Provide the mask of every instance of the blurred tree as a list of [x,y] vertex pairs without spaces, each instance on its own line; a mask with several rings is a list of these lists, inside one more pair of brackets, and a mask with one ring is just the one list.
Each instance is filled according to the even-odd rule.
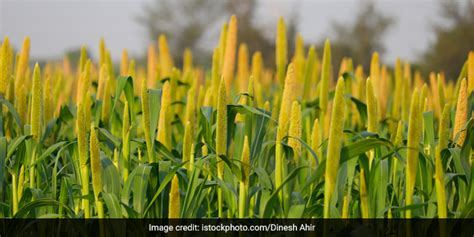
[[[385,51],[385,47],[383,41],[383,36],[394,22],[393,18],[384,15],[378,12],[373,1],[369,0],[361,1],[357,15],[351,25],[346,22],[333,22],[332,29],[334,29],[335,37],[331,39],[332,57],[333,65],[339,65],[343,57],[352,57],[354,63],[363,65],[365,70],[368,70],[370,63],[372,53],[377,51],[381,57]],[[339,68],[335,66],[334,70],[339,70]]]
[[454,0],[440,1],[441,14],[445,20],[444,25],[439,23],[434,25],[433,28],[435,35],[435,39],[423,56],[420,64],[422,65],[425,72],[435,69],[443,70],[448,79],[456,79],[458,76],[470,50],[474,50],[474,0],[468,0],[462,1]]
[[[265,57],[265,62],[272,63],[266,65],[273,65],[274,45],[273,39],[274,35],[267,35],[266,29],[271,28],[263,25],[258,25],[255,20],[258,1],[254,0],[238,1],[240,0],[224,0],[220,1],[210,0],[189,0],[185,1],[167,0],[154,0],[143,8],[144,13],[138,17],[138,21],[146,28],[149,40],[156,41],[160,34],[164,34],[169,38],[168,42],[176,62],[179,64],[182,60],[182,53],[185,48],[190,48],[193,52],[194,57],[196,62],[205,65],[210,61],[209,59],[212,50],[217,44],[218,35],[222,24],[227,21],[231,14],[236,14],[238,21],[238,43],[246,42],[251,53],[259,49]],[[296,21],[289,21],[288,29],[295,31],[296,27]]]
[[148,37],[152,42],[156,42],[160,34],[164,34],[167,36],[170,49],[177,61],[181,62],[182,53],[186,47],[190,48],[196,56],[201,54],[203,50],[199,42],[208,30],[215,27],[213,23],[223,17],[224,9],[224,5],[222,1],[204,0],[192,0],[186,1],[164,0],[155,0],[143,6],[143,14],[139,15],[137,19],[147,30]]

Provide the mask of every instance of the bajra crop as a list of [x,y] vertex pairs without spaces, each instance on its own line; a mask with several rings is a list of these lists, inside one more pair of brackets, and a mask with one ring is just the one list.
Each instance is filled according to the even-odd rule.
[[[392,66],[384,64],[377,52],[365,56],[372,59],[370,68],[365,68],[346,56],[338,66],[331,60],[331,41],[327,40],[322,48],[305,46],[302,35],[295,36],[294,55],[290,55],[285,22],[281,17],[275,30],[275,65],[264,65],[265,52],[255,51],[237,38],[238,20],[234,15],[223,27],[208,69],[194,63],[192,51],[172,52],[165,35],[161,35],[147,50],[145,64],[135,61],[125,49],[115,66],[104,38],[99,41],[98,62],[90,58],[87,46],[83,46],[76,66],[69,57],[39,65],[29,61],[30,40],[27,36],[15,59],[12,45],[20,43],[4,39],[0,48],[0,165],[1,215],[5,217],[32,218],[46,217],[95,218],[183,218],[206,217],[270,218],[274,217],[375,218],[454,218],[471,217],[474,210],[474,176],[471,157],[474,145],[472,111],[474,80],[474,52],[466,52],[466,62],[458,78],[445,78],[443,72],[436,69],[428,75],[420,73],[406,61],[398,58]],[[180,68],[173,55],[183,53],[183,64]]]

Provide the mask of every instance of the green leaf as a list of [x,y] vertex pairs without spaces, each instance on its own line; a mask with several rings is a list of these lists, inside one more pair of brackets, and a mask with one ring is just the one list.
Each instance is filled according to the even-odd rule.
[[356,98],[352,96],[350,98],[353,103],[355,104],[362,121],[361,120],[362,124],[366,124],[367,122],[368,117],[367,112],[367,105],[361,101]]
[[425,203],[421,203],[409,205],[401,207],[392,207],[392,212],[402,212],[408,210],[416,210],[424,207],[428,205],[430,203],[428,202],[423,202]]
[[207,177],[199,178],[200,173],[198,169],[194,169],[194,170],[189,181],[181,211],[181,218],[191,218],[196,216],[198,210],[204,200],[207,193],[203,193],[203,190],[206,189],[206,183]]
[[122,211],[120,203],[116,195],[117,194],[103,192],[104,193],[101,193],[102,198],[103,198],[107,208],[109,218],[122,218]]
[[[256,116],[255,130],[255,134],[253,140],[251,144],[251,157],[255,158],[256,157],[261,153],[264,140],[266,134],[268,129],[268,121],[271,121],[265,116]],[[270,113],[266,111],[265,111],[265,113]]]
[[140,165],[134,169],[138,169],[136,174],[133,178],[134,183],[133,188],[133,204],[134,210],[136,210],[139,214],[143,214],[144,207],[145,205],[148,182],[148,180],[151,170],[152,167],[147,165]]
[[147,216],[146,215],[150,209],[161,193],[166,187],[178,170],[178,169],[182,167],[185,163],[181,163],[180,165],[176,166],[171,170],[167,173],[165,177],[160,184],[159,188],[158,188],[153,197],[149,202],[143,213],[143,216]]
[[154,141],[156,137],[156,131],[160,114],[161,104],[161,100],[162,90],[149,89],[147,90],[149,102],[148,100],[148,102],[150,114],[150,122],[151,140]]
[[107,141],[111,142],[114,146],[115,147],[120,147],[120,140],[114,136],[107,130],[103,128],[98,128],[101,134],[105,137]]
[[174,156],[172,152],[167,149],[163,144],[156,140],[154,140],[154,147],[155,149],[158,153],[160,155],[167,160],[168,160],[172,161],[176,163],[180,163],[179,158]]
[[261,167],[258,167],[254,169],[254,171],[257,175],[258,176],[259,184],[261,184],[266,190],[270,190],[273,189],[273,185],[271,181],[271,179],[269,175],[266,170]]
[[[135,111],[134,100],[133,78],[129,76],[125,77],[120,75],[117,79],[117,85],[113,104],[112,109],[112,111],[115,111],[116,105],[123,91],[128,102],[130,109],[130,111]],[[134,113],[130,113],[131,119],[131,121],[135,121],[135,115]],[[109,117],[112,121],[113,116]]]
[[120,177],[116,168],[112,161],[108,158],[104,157],[101,157],[102,171],[103,186],[104,190],[106,193],[110,193],[116,195],[117,197],[120,195],[121,189]]
[[266,218],[270,217],[271,205],[270,205],[275,198],[277,198],[279,191],[291,180],[303,169],[308,167],[303,167],[298,167],[291,172],[285,179],[279,187],[275,190],[274,190],[270,196],[268,201],[264,204],[263,213],[263,217]]
[[0,193],[3,193],[3,182],[5,171],[5,161],[7,154],[7,142],[6,137],[0,137]]
[[233,161],[238,162],[240,162],[240,160],[232,160],[232,161],[228,159],[226,155],[219,155],[219,158],[223,161],[224,161],[226,165],[231,171],[234,176],[240,181],[242,180],[242,175],[241,170],[238,165],[234,164]]
[[47,150],[42,153],[40,157],[36,160],[35,164],[37,164],[44,159],[49,156],[55,151],[60,148],[65,144],[68,143],[65,141],[61,141],[63,142],[59,142],[50,146]]
[[[15,108],[14,107],[8,100],[4,99],[0,99],[0,106],[1,104],[6,105],[9,111],[12,115],[19,129],[22,130],[23,126],[21,122],[20,118]],[[3,109],[1,105],[0,107],[0,110]]]
[[12,156],[20,145],[24,143],[24,142],[32,137],[32,135],[25,136],[25,135],[14,139],[8,147],[7,159],[11,158]]
[[287,137],[284,137],[284,139],[289,138],[295,139],[296,140],[306,148],[310,153],[315,160],[317,166],[318,164],[319,166],[319,159],[316,154],[314,150],[312,149],[310,145],[308,145],[305,141],[304,142],[301,138],[289,136],[285,136]]
[[340,163],[346,162],[350,159],[358,156],[377,147],[384,146],[390,148],[394,147],[393,146],[391,142],[387,140],[380,138],[368,138],[366,139],[360,140],[343,147],[341,150],[341,159]]
[[304,204],[300,204],[298,205],[292,205],[289,210],[287,218],[302,218],[304,214],[305,209],[305,205]]
[[18,211],[13,217],[14,219],[27,217],[28,214],[38,208],[48,206],[58,207],[62,206],[67,213],[70,218],[76,218],[75,212],[68,206],[61,203],[55,200],[46,198],[41,198],[32,201],[28,203],[18,210]]

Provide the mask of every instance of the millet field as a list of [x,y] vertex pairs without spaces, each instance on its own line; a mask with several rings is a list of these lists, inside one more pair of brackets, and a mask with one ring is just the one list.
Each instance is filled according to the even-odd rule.
[[[435,70],[426,76],[414,69],[410,63],[399,59],[392,65],[381,65],[377,51],[366,57],[371,59],[370,68],[364,68],[349,57],[332,64],[330,40],[326,40],[324,48],[305,48],[301,35],[287,36],[285,22],[281,17],[275,30],[275,65],[264,65],[262,52],[249,52],[245,43],[237,39],[238,21],[233,15],[223,26],[208,68],[194,64],[192,51],[170,52],[166,36],[162,35],[148,47],[145,63],[138,63],[123,50],[120,63],[114,64],[105,41],[101,40],[98,60],[92,60],[84,45],[77,65],[67,58],[39,65],[29,59],[30,39],[26,36],[19,51],[15,52],[7,36],[3,39],[0,52],[0,216],[18,218],[373,218],[462,218],[474,216],[474,121],[472,117],[474,102],[474,52],[466,52],[465,65],[459,65],[459,77],[445,79],[444,72]],[[184,53],[182,66],[176,67],[171,53]],[[295,37],[294,54],[290,55],[287,37]]]

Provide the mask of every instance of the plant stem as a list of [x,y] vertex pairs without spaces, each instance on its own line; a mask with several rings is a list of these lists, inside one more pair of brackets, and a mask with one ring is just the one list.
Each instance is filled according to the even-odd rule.
[[12,199],[13,212],[13,216],[17,213],[18,209],[18,201],[17,178],[16,174],[12,174]]
[[88,197],[84,197],[89,195],[89,169],[87,165],[85,164],[83,165],[81,165],[82,193],[82,208],[84,211],[84,217],[86,218],[91,218],[90,209]]

